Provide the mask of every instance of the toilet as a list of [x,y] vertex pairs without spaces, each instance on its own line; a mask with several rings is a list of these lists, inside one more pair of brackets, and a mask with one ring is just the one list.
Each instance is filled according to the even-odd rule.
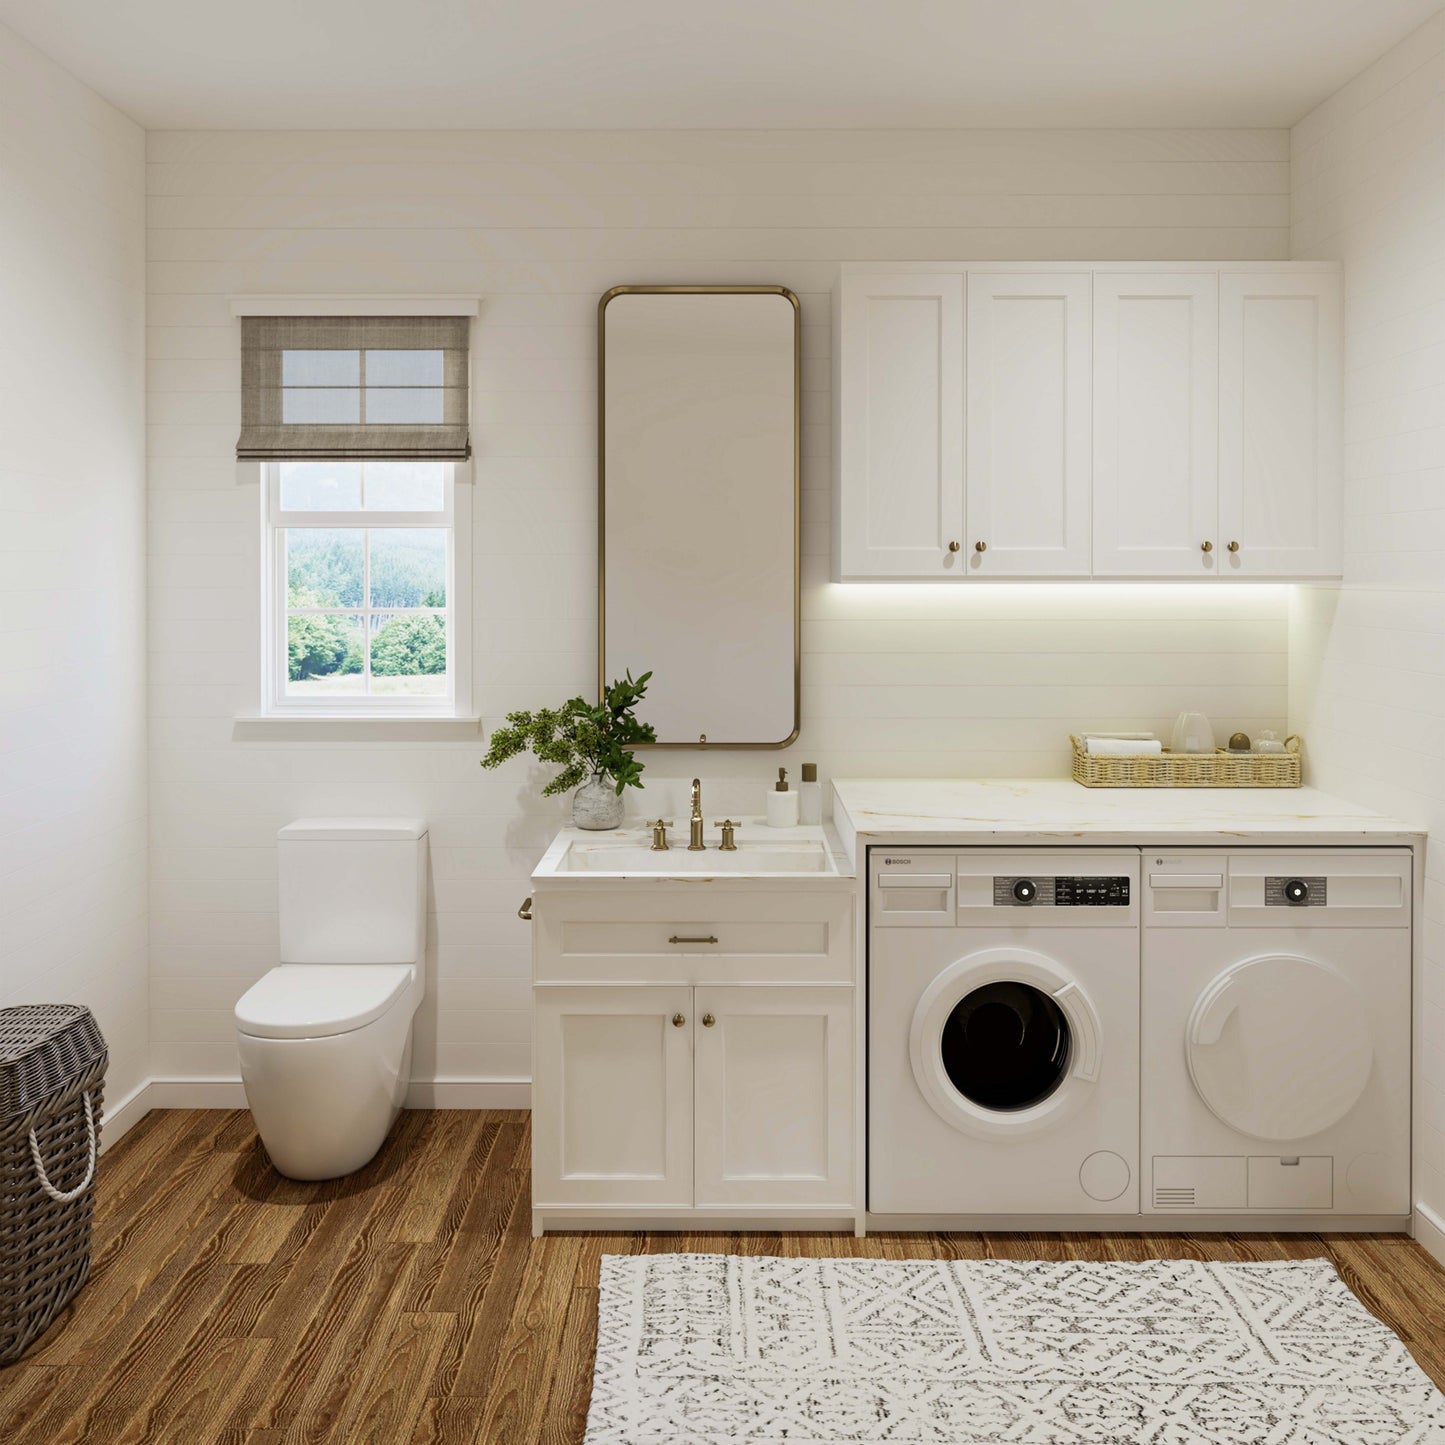
[[347,1175],[375,1156],[402,1107],[410,1075],[413,1019],[424,992],[427,829],[425,820],[406,818],[346,818],[295,820],[278,833],[280,963],[243,994],[235,1008],[242,1080],[257,1131],[276,1170],[296,1180],[320,1180]]

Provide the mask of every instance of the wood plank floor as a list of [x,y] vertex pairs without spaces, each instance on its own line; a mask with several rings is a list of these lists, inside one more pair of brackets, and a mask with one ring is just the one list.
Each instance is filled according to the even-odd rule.
[[0,1372],[0,1440],[7,1445],[171,1441],[194,1445],[301,1445],[305,1442],[487,1442],[491,1445],[577,1445],[583,1435],[595,1339],[597,1264],[601,1254],[687,1250],[765,1254],[1114,1259],[1173,1257],[1252,1259],[1328,1255],[1370,1309],[1402,1335],[1426,1372],[1445,1386],[1445,1273],[1415,1243],[1398,1237],[1306,1235],[964,1235],[667,1234],[530,1235],[528,1115],[518,1112],[407,1112],[378,1159],[350,1179],[308,1186],[282,1179],[270,1169],[245,1112],[172,1111],[151,1113],[102,1160],[93,1279],[66,1315],[24,1359]]

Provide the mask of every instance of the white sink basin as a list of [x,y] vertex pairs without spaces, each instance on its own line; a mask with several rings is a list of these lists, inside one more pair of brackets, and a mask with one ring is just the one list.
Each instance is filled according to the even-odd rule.
[[739,838],[735,851],[722,851],[713,835],[705,850],[694,852],[675,842],[665,851],[653,851],[648,840],[613,833],[594,839],[570,838],[551,870],[557,875],[792,876],[825,876],[837,874],[826,842],[813,830],[806,830],[814,835],[779,841]]

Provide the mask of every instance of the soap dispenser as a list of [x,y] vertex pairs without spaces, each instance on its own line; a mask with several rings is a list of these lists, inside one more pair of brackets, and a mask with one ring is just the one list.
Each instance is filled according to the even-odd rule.
[[799,817],[798,806],[798,793],[787,786],[787,769],[780,767],[778,771],[778,779],[773,789],[767,793],[766,821],[768,826],[776,828],[789,828],[797,826]]

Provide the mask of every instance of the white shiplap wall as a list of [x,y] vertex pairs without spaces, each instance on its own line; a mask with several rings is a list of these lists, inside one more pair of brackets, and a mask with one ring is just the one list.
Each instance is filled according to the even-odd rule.
[[148,1074],[144,577],[144,137],[139,128],[5,27],[0,25],[0,1005],[73,1000],[93,1007],[110,1046],[107,1104],[113,1110]]
[[301,813],[406,811],[430,818],[433,855],[432,986],[418,1028],[418,1078],[524,1078],[529,1070],[528,935],[516,914],[529,870],[566,810],[536,801],[525,765],[482,775],[479,744],[236,742],[232,718],[257,704],[252,664],[257,500],[235,481],[239,340],[226,297],[244,292],[446,292],[484,295],[474,352],[476,697],[487,719],[591,687],[595,640],[595,306],[600,292],[619,282],[780,281],[802,296],[805,364],[803,733],[788,755],[665,753],[651,759],[647,810],[681,812],[683,779],[703,773],[711,816],[761,811],[762,780],[780,762],[819,761],[823,776],[1061,774],[1070,726],[1165,726],[1183,706],[1200,706],[1227,728],[1284,725],[1288,591],[1264,587],[835,586],[828,583],[830,288],[840,259],[1281,259],[1287,255],[1288,135],[1276,132],[156,133],[148,138],[153,878],[152,1015],[158,1076],[234,1076],[231,1003],[275,958],[274,829]]
[[1292,724],[1308,736],[1316,785],[1430,827],[1424,898],[1416,901],[1423,956],[1423,996],[1417,998],[1421,1048],[1418,1062],[1416,1195],[1445,1230],[1445,844],[1445,601],[1445,14],[1440,13],[1308,116],[1293,131],[1292,255],[1344,260],[1346,295],[1345,462],[1346,562],[1341,588],[1299,588],[1291,633]]

